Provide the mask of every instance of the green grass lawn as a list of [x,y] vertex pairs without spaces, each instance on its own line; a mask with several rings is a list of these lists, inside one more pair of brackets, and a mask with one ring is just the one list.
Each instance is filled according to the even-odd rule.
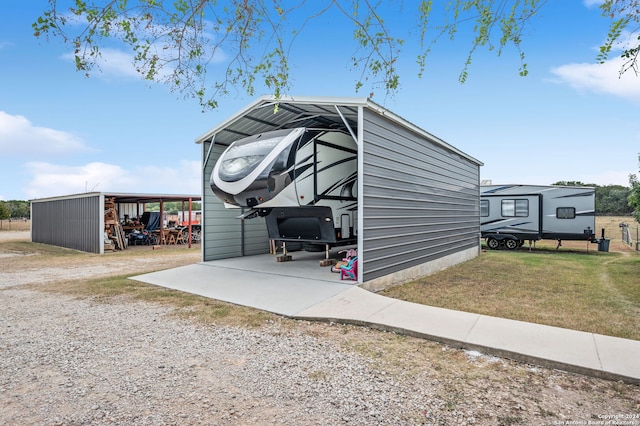
[[432,275],[382,292],[386,296],[417,303],[446,308],[620,337],[640,340],[640,257],[633,253],[601,253],[593,251],[589,253],[542,251],[487,251],[477,258]]

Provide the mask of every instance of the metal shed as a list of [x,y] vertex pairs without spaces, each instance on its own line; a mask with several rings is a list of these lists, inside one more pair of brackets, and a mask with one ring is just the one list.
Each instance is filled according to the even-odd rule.
[[194,195],[148,194],[91,192],[71,195],[37,199],[31,200],[31,240],[35,242],[49,244],[87,252],[103,254],[105,239],[104,235],[105,227],[105,199],[115,199],[118,215],[117,220],[123,220],[125,216],[138,217],[144,212],[146,203],[158,203],[181,201],[185,202],[200,201],[202,197]]
[[479,170],[481,162],[366,98],[300,97],[275,98],[265,95],[195,140],[202,145],[203,231],[203,261],[269,253],[268,235],[264,218],[238,220],[238,209],[226,209],[210,188],[209,179],[215,163],[226,147],[236,140],[267,131],[293,127],[338,128],[349,132],[356,140],[358,148],[358,282],[366,289],[377,290],[392,284],[416,278],[475,257],[480,253],[479,186]]

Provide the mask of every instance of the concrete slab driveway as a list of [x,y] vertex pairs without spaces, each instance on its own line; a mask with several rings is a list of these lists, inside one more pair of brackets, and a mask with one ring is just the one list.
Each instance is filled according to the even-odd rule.
[[137,276],[132,279],[164,287],[170,288],[236,304],[255,308],[274,313],[291,317],[354,286],[354,281],[341,281],[339,274],[331,272],[329,267],[320,267],[319,263],[324,257],[324,253],[293,252],[293,261],[280,263],[271,255],[260,255],[212,261]]
[[338,274],[330,272],[330,268],[318,266],[324,254],[296,252],[292,262],[278,263],[272,254],[207,262],[138,276],[132,279],[299,319],[323,320],[359,324],[424,338],[503,357],[583,374],[640,384],[640,341],[619,338],[439,308],[397,300],[372,293],[358,287],[351,281],[341,281]]

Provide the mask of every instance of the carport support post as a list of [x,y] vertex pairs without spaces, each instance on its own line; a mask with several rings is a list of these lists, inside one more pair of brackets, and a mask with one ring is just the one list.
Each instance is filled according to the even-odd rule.
[[189,201],[188,215],[189,213],[188,226],[188,248],[192,248],[192,219],[191,221],[192,213],[192,198],[190,197],[188,203]]
[[[105,197],[103,193],[100,193],[99,198],[97,217],[99,218],[99,237],[98,241],[99,245],[99,254],[104,254],[105,234],[105,222],[104,218],[105,214]],[[33,216],[33,203],[30,203],[30,209],[31,219]],[[30,228],[31,233],[32,231],[33,221],[31,221]]]
[[163,199],[160,199],[160,205],[159,203],[160,209],[160,213],[159,211],[160,217],[159,223],[160,233],[160,244],[162,245],[164,242],[164,203]]

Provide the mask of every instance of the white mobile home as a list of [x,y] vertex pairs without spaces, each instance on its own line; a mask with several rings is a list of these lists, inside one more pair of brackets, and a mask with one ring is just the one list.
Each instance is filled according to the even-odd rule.
[[494,249],[503,247],[513,250],[523,245],[525,240],[534,241],[544,239],[557,239],[559,247],[562,240],[581,240],[596,242],[595,235],[595,188],[589,187],[518,185],[482,185],[481,190],[481,233],[489,248]]

